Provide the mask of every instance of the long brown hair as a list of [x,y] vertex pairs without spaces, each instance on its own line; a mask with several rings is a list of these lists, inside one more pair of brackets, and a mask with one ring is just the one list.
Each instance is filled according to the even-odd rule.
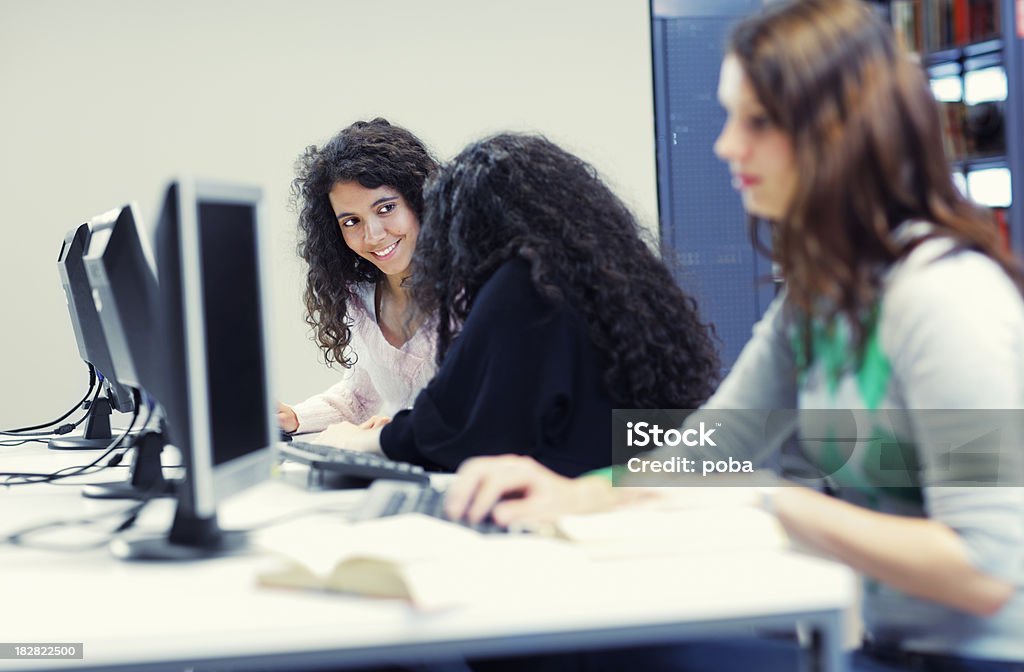
[[358,121],[343,129],[322,146],[309,146],[296,162],[296,175],[291,186],[291,204],[298,213],[299,241],[297,251],[308,266],[305,292],[306,322],[313,330],[326,364],[338,363],[345,368],[351,368],[355,362],[353,354],[346,351],[351,339],[351,320],[348,314],[348,306],[359,283],[377,282],[384,276],[377,267],[348,248],[341,233],[327,194],[337,182],[354,181],[369,189],[385,186],[397,189],[418,218],[422,215],[423,204],[422,189],[427,177],[436,170],[438,163],[422,142],[412,133],[381,118],[368,121]]
[[[942,145],[939,111],[921,66],[896,44],[890,28],[861,0],[792,0],[768,6],[764,11],[737,24],[729,39],[726,51],[737,58],[772,122],[792,138],[799,183],[786,215],[771,224],[772,258],[781,266],[792,308],[803,317],[823,311],[826,324],[841,314],[848,319],[859,351],[865,337],[865,316],[877,298],[882,270],[906,255],[916,242],[898,243],[890,233],[902,222],[915,218],[933,223],[934,235],[950,237],[961,247],[978,250],[994,259],[1021,286],[1021,272],[1015,259],[1003,247],[991,216],[968,201],[955,186]],[[809,323],[804,319],[804,343],[810,347]],[[751,219],[752,235],[756,242],[758,222]]]

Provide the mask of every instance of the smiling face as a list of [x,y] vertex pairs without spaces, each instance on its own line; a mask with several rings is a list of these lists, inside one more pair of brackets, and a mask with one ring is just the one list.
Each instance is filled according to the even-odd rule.
[[419,228],[419,223],[416,215],[397,189],[387,186],[371,189],[364,187],[357,182],[337,182],[330,191],[328,197],[346,245],[358,255],[370,261],[387,276],[403,277],[407,272],[412,260]]
[[797,181],[793,144],[791,138],[773,123],[758,98],[738,59],[733,55],[727,55],[722,62],[718,92],[719,101],[727,113],[726,122],[714,146],[716,156],[728,163],[733,179],[733,186],[742,193],[744,207],[748,213],[760,217],[777,220],[785,215],[795,193]]

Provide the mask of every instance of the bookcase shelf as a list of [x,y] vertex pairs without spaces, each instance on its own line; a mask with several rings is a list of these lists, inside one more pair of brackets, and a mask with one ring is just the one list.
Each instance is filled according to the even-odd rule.
[[1003,39],[994,39],[981,42],[955,47],[946,48],[938,51],[926,53],[922,58],[922,62],[930,71],[934,68],[955,64],[959,64],[966,70],[973,70],[1003,65]]
[[1004,31],[1004,12],[1000,0],[866,0],[892,24],[898,39],[911,51],[923,54],[940,54],[945,51],[970,45],[980,45],[1002,39]]
[[1020,36],[1015,31],[1021,4],[1015,0],[866,0],[882,16],[892,24],[899,40],[911,51],[917,54],[931,81],[933,90],[941,106],[945,149],[958,184],[969,196],[983,205],[990,207],[1007,243],[1019,253],[1024,249],[1024,221],[1019,182],[1024,178],[1024,149],[1020,139],[1022,79]]

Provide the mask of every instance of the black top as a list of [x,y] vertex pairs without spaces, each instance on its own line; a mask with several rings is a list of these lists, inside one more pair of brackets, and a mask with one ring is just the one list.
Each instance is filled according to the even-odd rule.
[[566,305],[553,306],[534,289],[527,262],[516,258],[504,263],[482,287],[458,336],[453,343],[435,377],[419,394],[412,409],[399,412],[382,430],[380,442],[387,457],[443,470],[455,470],[461,462],[472,456],[511,453],[529,455],[556,472],[572,477],[611,464],[611,401],[603,386],[604,359],[589,340],[586,323],[576,310]]

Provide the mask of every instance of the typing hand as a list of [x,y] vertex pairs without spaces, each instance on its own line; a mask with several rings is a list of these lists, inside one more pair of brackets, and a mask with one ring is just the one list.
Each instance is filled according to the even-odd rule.
[[288,405],[278,402],[277,418],[281,429],[289,433],[294,432],[298,429],[299,422],[295,411]]
[[382,454],[379,439],[381,427],[371,428],[364,428],[348,422],[343,422],[330,425],[323,431],[311,439],[312,443],[321,444],[349,450],[372,453]]
[[362,423],[358,426],[361,430],[381,428],[391,422],[392,418],[387,416],[378,416],[374,415]]
[[592,512],[613,508],[617,496],[607,481],[597,477],[572,479],[561,476],[541,465],[530,457],[515,455],[505,455],[493,457],[479,457],[466,460],[459,469],[455,481],[448,487],[445,505],[446,514],[454,520],[465,519],[474,523],[484,520],[489,513],[497,524],[507,526],[513,523],[549,522],[566,514]]

